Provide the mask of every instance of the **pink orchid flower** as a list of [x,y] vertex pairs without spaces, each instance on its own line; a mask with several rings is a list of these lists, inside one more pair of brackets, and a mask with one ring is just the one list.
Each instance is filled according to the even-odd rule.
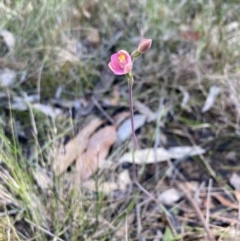
[[121,50],[111,56],[111,61],[108,65],[111,70],[112,70],[115,75],[124,75],[129,73],[130,72],[131,72],[133,64],[132,61],[132,59],[129,53],[124,50]]

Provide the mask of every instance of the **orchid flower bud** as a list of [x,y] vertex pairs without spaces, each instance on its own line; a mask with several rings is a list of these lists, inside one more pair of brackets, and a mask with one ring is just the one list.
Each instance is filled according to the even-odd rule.
[[147,52],[150,48],[152,43],[152,39],[145,39],[141,40],[138,46],[138,51],[139,53],[143,53]]

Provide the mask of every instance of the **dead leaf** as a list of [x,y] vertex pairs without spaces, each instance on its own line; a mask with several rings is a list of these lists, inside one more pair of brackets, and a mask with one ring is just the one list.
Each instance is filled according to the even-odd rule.
[[229,181],[230,183],[234,188],[236,190],[240,191],[240,177],[237,173],[233,173]]
[[115,126],[118,128],[123,121],[130,116],[130,112],[128,111],[123,111],[125,112],[121,112],[115,115],[113,118],[115,122]]
[[[162,147],[156,149],[156,153],[153,148],[149,148],[140,150],[136,150],[134,154],[135,162],[137,164],[151,164],[155,163],[155,155],[156,157],[156,162],[161,162],[166,161],[170,159],[179,159],[183,158],[187,156],[193,156],[202,154],[206,151],[205,150],[197,146],[192,146],[194,147],[188,146],[184,146],[180,147],[173,147],[168,149],[168,150]],[[121,157],[119,161],[120,163],[127,162],[133,163],[132,156],[132,152],[127,152],[129,153],[126,153]]]
[[156,120],[157,116],[157,114],[155,113],[148,107],[144,104],[139,101],[135,101],[134,104],[134,106],[139,113],[140,113],[146,117],[146,120],[148,123]]
[[62,110],[58,108],[55,108],[49,105],[39,104],[41,103],[36,103],[32,105],[34,108],[35,109],[47,116],[48,116],[54,119],[58,116],[60,116],[62,114]]
[[[132,133],[131,124],[131,120],[130,118],[128,119],[122,123],[118,129],[117,135],[120,142],[122,142],[126,140],[130,137]],[[139,129],[142,125],[143,126],[146,120],[146,117],[143,115],[134,115],[134,124],[135,130]]]
[[125,170],[121,172],[118,176],[118,184],[121,190],[124,190],[122,191],[126,190],[127,187],[132,184],[132,179],[131,181],[130,175],[128,170]]
[[[136,164],[150,164],[155,163],[155,154],[153,149],[151,148],[146,148],[148,149],[137,150],[135,151],[134,156],[135,160],[134,160]],[[157,162],[160,162],[169,160],[171,157],[169,152],[165,149],[161,147],[156,150]],[[121,157],[119,161],[120,163],[127,162],[133,163],[132,156],[132,152],[127,152],[129,153],[126,153]]]
[[179,89],[181,91],[183,95],[183,99],[181,103],[181,107],[188,110],[189,111],[191,110],[189,109],[191,108],[187,107],[187,103],[190,97],[190,95],[185,89],[183,86],[180,86]]
[[106,126],[94,134],[93,135],[90,139],[88,143],[86,152],[84,154],[80,154],[76,162],[76,180],[78,184],[80,180],[86,180],[97,170],[99,166],[101,166],[108,154],[109,150],[116,140],[116,128],[113,126]]
[[235,190],[234,193],[236,198],[239,203],[240,203],[240,191],[239,190]]
[[17,74],[16,73],[16,72],[7,68],[3,68],[5,69],[0,70],[0,87],[9,87],[13,85],[16,79]]
[[179,200],[182,196],[181,192],[178,190],[174,188],[169,188],[171,189],[166,190],[159,195],[158,200],[164,205],[171,205]]
[[15,47],[15,43],[16,41],[14,36],[10,31],[6,30],[1,30],[0,33],[0,37],[1,35],[10,52],[13,51],[14,47]]
[[68,142],[62,151],[59,150],[59,152],[56,158],[53,163],[53,170],[57,176],[63,173],[73,162],[78,156],[82,154],[85,149],[86,149],[88,141],[89,138],[92,134],[103,122],[102,120],[98,119],[94,119],[85,127],[81,130],[79,132],[76,137]]
[[31,103],[36,102],[34,101],[39,101],[39,96],[37,95],[26,95],[23,97],[19,97],[17,96],[13,97],[13,99],[11,105],[10,104],[11,109],[22,111],[24,111],[28,109],[28,104]]
[[180,146],[178,147],[172,147],[168,149],[169,152],[172,159],[180,159],[184,158],[188,156],[192,156],[201,155],[205,153],[205,150],[199,146]]
[[226,160],[231,161],[236,161],[237,160],[237,156],[236,151],[231,151],[227,153],[225,157]]
[[221,89],[219,87],[215,86],[211,86],[211,88],[210,88],[208,96],[203,107],[201,111],[203,113],[207,112],[214,104],[216,98],[220,92]]

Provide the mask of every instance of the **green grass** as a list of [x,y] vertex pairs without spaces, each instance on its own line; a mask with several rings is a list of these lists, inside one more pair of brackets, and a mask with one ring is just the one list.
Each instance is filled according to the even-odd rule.
[[[239,26],[240,18],[238,1],[225,1],[221,0],[209,1],[158,1],[154,0],[140,1],[111,0],[101,1],[48,0],[50,1],[5,0],[0,5],[0,30],[5,29],[12,33],[16,43],[12,52],[2,52],[1,45],[5,41],[0,41],[0,69],[7,67],[12,68],[17,74],[17,82],[7,91],[1,88],[0,93],[6,93],[0,111],[1,120],[0,143],[0,185],[4,187],[4,192],[9,195],[10,201],[0,199],[0,209],[2,213],[18,210],[11,218],[17,229],[20,237],[24,240],[97,240],[125,240],[125,235],[115,235],[119,229],[124,227],[124,222],[134,213],[138,195],[129,196],[129,200],[109,198],[102,194],[90,193],[82,187],[80,196],[69,187],[70,174],[66,173],[59,178],[53,175],[51,168],[58,147],[66,135],[72,138],[80,126],[88,120],[84,117],[79,120],[71,119],[68,114],[64,118],[52,120],[33,109],[33,116],[29,108],[25,111],[11,110],[14,96],[40,94],[40,102],[48,104],[55,94],[60,85],[62,89],[62,100],[73,100],[80,98],[88,100],[100,82],[105,84],[109,77],[104,74],[111,54],[120,49],[132,50],[137,47],[139,40],[144,37],[153,38],[152,49],[142,58],[136,61],[134,68],[135,78],[134,97],[149,106],[153,111],[157,111],[160,96],[165,97],[164,106],[169,110],[160,120],[168,126],[169,122],[190,128],[194,130],[210,128],[219,136],[229,135],[239,136],[239,127],[237,113],[240,101],[239,97],[240,87],[238,81],[239,69],[237,61],[240,55]],[[204,115],[200,113],[209,89],[213,85],[220,86],[222,90],[218,100],[208,114]],[[139,139],[147,144],[152,143],[156,133],[155,126],[148,125],[139,135]],[[47,172],[52,186],[44,190],[37,182],[35,173],[41,173],[43,169]],[[190,112],[179,108],[183,95],[179,90],[180,85],[190,94],[189,102]],[[201,35],[197,41],[190,41],[183,37],[184,28]],[[137,223],[126,229],[128,240],[136,240]],[[98,30],[101,42],[94,44],[90,39],[91,30]],[[142,223],[144,231],[148,230],[148,222],[143,222],[147,216],[147,207],[143,212]],[[122,78],[113,81],[125,91],[126,80]],[[19,140],[18,135],[21,130],[26,136],[26,143]],[[117,153],[112,150],[116,159],[122,147],[116,147]],[[103,93],[103,97],[109,97],[109,89]],[[20,84],[20,80],[24,73],[26,76]],[[98,181],[101,182],[105,177],[100,176]],[[164,229],[161,222],[158,229]],[[33,132],[35,124],[37,133]],[[109,172],[106,176],[115,175]],[[127,102],[126,97],[120,97]],[[88,19],[86,12],[91,15]],[[219,232],[225,234],[225,230]]]

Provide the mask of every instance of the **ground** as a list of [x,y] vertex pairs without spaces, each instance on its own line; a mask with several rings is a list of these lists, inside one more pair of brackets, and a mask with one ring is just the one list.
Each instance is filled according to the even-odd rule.
[[[88,0],[51,0],[47,1],[3,0],[0,4],[0,134],[1,138],[0,159],[0,240],[109,240],[183,241],[204,240],[232,241],[240,240],[239,225],[240,180],[238,163],[240,139],[239,133],[240,99],[239,64],[240,50],[239,1],[211,0],[182,1],[130,0]],[[126,77],[114,75],[108,67],[111,55],[121,49],[132,52],[143,38],[153,39],[151,49],[135,61],[133,71],[134,77],[133,96],[136,132],[139,147],[134,152],[129,117],[128,85]]]

